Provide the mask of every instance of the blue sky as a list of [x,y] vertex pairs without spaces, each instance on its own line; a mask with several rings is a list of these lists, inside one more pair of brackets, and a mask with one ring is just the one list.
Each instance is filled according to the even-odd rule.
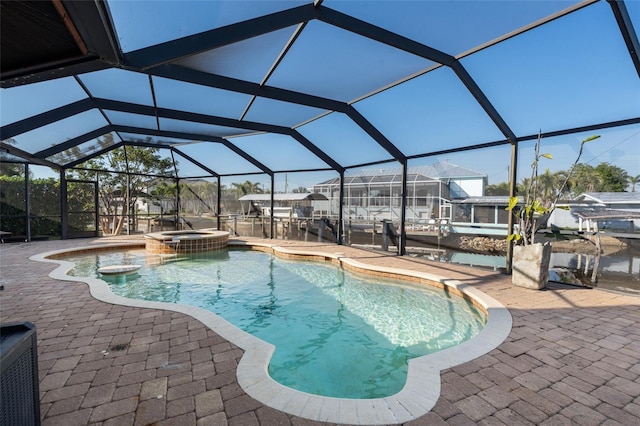
[[[543,26],[461,59],[462,64],[517,136],[524,136],[640,116],[640,82],[608,4],[603,1]],[[364,97],[371,91],[435,65],[430,61],[380,44],[319,21],[311,21],[266,84],[349,102],[407,156],[505,139],[452,70],[444,66],[371,97]],[[376,1],[372,2],[325,0],[324,5],[416,40],[454,56],[576,3],[568,1]],[[305,3],[301,1],[182,2],[168,1],[109,1],[122,49],[129,51]],[[582,160],[593,165],[606,161],[627,170],[631,175],[640,175],[640,125],[545,139],[542,148],[555,156],[546,166],[553,171],[569,168],[582,139],[596,132],[603,137],[588,146]],[[294,28],[289,28],[184,60],[181,65],[260,82]],[[389,155],[344,114],[333,113],[297,127],[298,131],[344,166],[388,159]],[[213,89],[197,92],[185,82],[175,86],[164,79],[153,78],[159,106],[239,118],[249,97]],[[37,98],[30,87],[2,90],[0,99],[3,125],[85,97],[76,83],[68,80],[40,83]],[[276,170],[325,167],[323,163],[286,136],[269,134],[229,139],[233,143]],[[110,71],[80,77],[94,94],[147,105],[152,101],[144,75]],[[509,147],[412,160],[411,166],[445,160],[488,174],[490,184],[508,180]],[[288,127],[317,116],[321,110],[258,98],[245,118],[251,121],[270,121]],[[16,137],[19,146],[32,147],[34,152],[78,135],[79,129],[102,125],[100,116],[85,113],[84,118]],[[256,170],[220,146],[186,145],[184,151],[221,173]],[[286,173],[288,189],[309,185],[328,178],[328,173]],[[153,126],[154,120],[130,114],[106,112],[112,122]],[[625,2],[636,28],[640,28],[640,1]],[[528,176],[531,150],[523,149],[520,154],[520,177]],[[184,129],[186,124],[165,119],[160,125],[173,130]],[[211,134],[221,130],[199,124],[198,131]],[[284,175],[278,175],[276,189],[284,191]],[[267,179],[249,175],[243,180],[262,181],[268,186]]]

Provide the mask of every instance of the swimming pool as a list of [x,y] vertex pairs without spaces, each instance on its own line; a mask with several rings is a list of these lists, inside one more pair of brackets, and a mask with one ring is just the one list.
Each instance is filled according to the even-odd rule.
[[[128,298],[195,306],[214,312],[241,329],[274,345],[276,349],[269,365],[269,374],[279,383],[301,391],[324,396],[343,398],[381,398],[400,392],[406,381],[408,360],[454,346],[473,337],[480,332],[485,322],[485,315],[464,299],[438,289],[420,287],[401,281],[368,277],[348,272],[331,264],[281,259],[267,253],[244,250],[228,250],[166,258],[162,261],[139,251],[97,253],[69,258],[76,266],[71,273],[76,276],[99,277],[106,281],[114,294]],[[100,276],[98,270],[106,265],[137,264],[143,265],[137,273],[126,277]]]
[[[508,310],[499,302],[478,289],[471,274],[469,283],[433,274],[412,260],[406,261],[394,257],[390,263],[384,260],[388,256],[346,247],[308,243],[261,240],[229,239],[229,245],[267,252],[282,258],[291,258],[331,263],[341,268],[375,276],[391,277],[415,282],[423,286],[433,286],[471,301],[487,314],[486,323],[478,335],[458,345],[409,360],[405,384],[401,391],[389,397],[365,399],[325,397],[296,390],[275,381],[269,374],[269,366],[275,351],[274,346],[238,328],[218,315],[204,309],[181,304],[130,299],[114,294],[103,279],[69,276],[68,272],[74,267],[74,263],[64,260],[70,256],[100,252],[122,252],[134,249],[144,249],[145,245],[139,241],[126,241],[77,247],[40,253],[29,258],[35,261],[56,263],[57,267],[50,273],[51,277],[60,280],[81,282],[89,286],[92,297],[107,303],[142,308],[175,311],[191,317],[201,322],[212,331],[244,351],[236,369],[237,383],[248,396],[271,408],[299,417],[331,423],[370,425],[400,424],[416,419],[432,409],[440,397],[440,374],[444,370],[478,358],[499,346],[511,332],[512,319]],[[170,261],[171,257],[161,259]]]

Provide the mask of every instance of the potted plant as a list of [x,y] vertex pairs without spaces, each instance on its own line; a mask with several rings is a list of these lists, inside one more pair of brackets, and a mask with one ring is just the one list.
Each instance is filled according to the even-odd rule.
[[541,159],[553,159],[552,155],[548,153],[540,153],[542,135],[540,131],[535,146],[534,157],[531,167],[531,177],[525,191],[523,204],[520,204],[520,197],[516,196],[510,198],[507,210],[512,212],[516,218],[517,228],[513,233],[507,237],[508,242],[514,242],[512,261],[512,284],[519,286],[534,289],[541,289],[545,287],[549,277],[549,267],[551,251],[551,246],[548,242],[544,244],[535,242],[536,233],[556,208],[558,200],[566,187],[583,152],[584,144],[600,137],[599,135],[594,135],[582,140],[577,157],[564,179],[562,184],[554,194],[552,200],[543,199],[538,173],[538,166]]

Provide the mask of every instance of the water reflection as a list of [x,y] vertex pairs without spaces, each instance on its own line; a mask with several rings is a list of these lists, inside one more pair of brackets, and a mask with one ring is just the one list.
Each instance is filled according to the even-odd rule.
[[[640,242],[632,241],[625,241],[627,247],[616,250],[606,246],[604,252],[599,255],[574,253],[552,253],[551,260],[551,268],[558,268],[570,270],[581,284],[592,287],[640,294]],[[489,269],[496,271],[505,271],[506,256],[471,253],[446,249],[435,249],[431,251],[424,247],[420,253],[414,255],[427,258],[431,260],[460,264]]]
[[[616,252],[598,255],[563,253],[552,253],[551,266],[569,269],[583,284],[604,289],[623,291],[640,294],[640,250],[629,246]],[[597,272],[594,276],[594,268]]]

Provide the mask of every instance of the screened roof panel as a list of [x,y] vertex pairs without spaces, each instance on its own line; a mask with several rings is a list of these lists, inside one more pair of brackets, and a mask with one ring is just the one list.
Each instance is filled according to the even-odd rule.
[[251,105],[244,119],[250,121],[273,124],[288,127],[292,127],[323,114],[326,110],[293,103],[280,101],[261,97],[257,97]]
[[566,0],[556,1],[534,1],[528,0],[506,1],[382,1],[373,3],[365,1],[324,0],[326,6],[363,20],[454,56],[464,52],[566,8],[579,2]]
[[225,137],[247,134],[252,132],[248,130],[230,127],[209,124],[184,121],[164,118],[160,118],[160,129],[168,131],[189,133],[196,134],[200,134],[204,136]]
[[117,134],[121,137],[123,141],[127,142],[131,142],[135,141],[142,142],[157,143],[154,136],[146,135],[142,134],[138,134],[123,132],[118,132]]
[[320,182],[330,179],[336,175],[336,171],[324,171],[320,172],[301,172],[295,173],[275,174],[275,185],[276,191],[291,193],[296,190],[300,190],[302,188],[311,191],[314,185]]
[[147,75],[113,68],[84,74],[79,77],[90,92],[93,97],[99,98],[112,99],[120,101],[153,106],[153,99],[149,83],[149,78]]
[[122,132],[118,133],[123,137],[125,141],[143,141],[159,145],[168,146],[181,146],[186,144],[197,143],[200,141],[187,140],[187,139],[174,138],[163,135],[164,136],[154,136],[141,134],[137,134]]
[[[400,149],[407,155],[411,155],[428,152],[435,152],[455,147],[505,139],[505,137],[482,109],[480,105],[466,89],[460,80],[449,68],[442,67],[429,73],[354,104],[355,108],[359,111]],[[388,109],[386,105],[395,105]]]
[[635,29],[637,34],[638,28],[640,28],[640,2],[636,1],[626,1],[625,4]]
[[626,49],[608,4],[601,2],[497,45],[466,58],[462,62],[517,135],[536,134],[540,128],[544,131],[574,127],[626,118],[637,117],[640,110],[640,81]]
[[329,166],[321,160],[297,141],[290,137],[285,135],[271,134],[262,134],[232,139],[231,142],[254,158],[260,159],[261,163],[273,170],[300,170],[326,168]]
[[311,140],[320,148],[343,166],[347,166],[391,159],[390,154],[385,150],[369,135],[364,130],[343,114],[333,113],[297,128],[302,135]]
[[[95,158],[105,164],[108,163],[122,165],[121,171],[145,176],[145,179],[153,177],[149,175],[147,167],[142,164],[143,162],[142,158],[151,155],[155,161],[154,167],[158,168],[168,165],[164,172],[154,171],[155,176],[175,178],[175,169],[173,165],[172,153],[170,149],[160,146],[151,148],[136,146],[127,146],[126,145],[117,148],[104,155]],[[140,156],[139,152],[143,152],[144,155]],[[128,160],[124,161],[125,157]],[[144,162],[148,161],[145,158]]]
[[[434,153],[445,151],[455,157],[468,146],[506,142],[507,138],[526,142],[539,131],[572,134],[577,126],[607,127],[640,122],[640,62],[637,52],[640,3],[635,1],[480,1],[288,1],[106,2],[100,1],[76,3],[62,0],[55,4],[67,9],[89,51],[83,58],[61,58],[54,65],[37,51],[24,50],[16,40],[10,48],[23,53],[34,66],[24,70],[2,61],[2,139],[2,148],[9,154],[27,156],[33,152],[35,163],[63,148],[59,161],[91,152],[92,143],[101,133],[116,132],[130,143],[148,142],[198,151],[193,160],[208,159],[205,168],[235,176],[260,171],[260,162],[277,174],[302,170],[350,167],[416,157],[434,160]],[[608,139],[608,151],[600,156],[622,163],[635,155],[638,147]],[[38,14],[32,14],[28,37],[50,42]],[[509,160],[481,162],[483,171],[492,179],[491,167],[505,168]],[[241,159],[241,154],[224,146],[235,143],[255,159]],[[111,43],[108,35],[116,33],[124,49]],[[483,151],[472,151],[471,159],[487,158]],[[19,33],[8,39],[21,40]],[[103,15],[105,5],[111,14]]]
[[292,35],[296,27],[289,27],[215,49],[184,58],[175,63],[190,68],[209,73],[217,74],[257,83],[262,81]]
[[85,168],[93,170],[97,170],[109,172],[111,171],[116,172],[126,172],[126,162],[113,162],[109,160],[114,156],[124,157],[124,146],[119,146],[121,147],[116,148],[108,153],[97,156],[93,158],[91,162],[84,162],[78,165],[79,168]]
[[388,163],[359,169],[351,169],[345,172],[345,185],[352,185],[356,186],[363,185],[368,185],[372,183],[389,183],[390,179],[401,170],[396,162],[392,162]]
[[230,118],[239,119],[247,104],[248,104],[252,96],[226,90],[218,89],[154,76],[153,81],[156,97],[158,107],[185,111]]
[[0,92],[0,104],[1,108],[0,121],[3,126],[47,111],[56,108],[84,99],[88,97],[86,93],[72,76],[65,78],[9,88],[3,88]]
[[358,35],[321,22],[312,21],[304,29],[298,39],[268,82],[269,85],[343,101],[349,101],[431,66],[433,62]]
[[107,1],[114,22],[119,42],[123,51],[127,52],[231,24],[300,5],[309,2],[292,0],[282,1],[252,1],[248,0],[239,2],[234,0],[212,1],[179,1],[175,0],[158,2],[136,1]]
[[11,154],[2,149],[1,151],[0,149],[0,160],[4,162],[21,163],[28,163],[26,160],[20,157]]
[[210,168],[219,175],[238,173],[252,173],[261,172],[263,171],[221,143],[206,142],[199,144],[193,144],[180,147],[179,150],[189,156],[196,159],[205,166]]
[[[486,176],[489,184],[496,184],[509,181],[510,161],[511,146],[507,144],[487,148],[477,149],[453,153],[449,153],[423,158],[414,159],[409,161],[410,169],[420,170],[421,174],[445,179],[458,176],[479,177]],[[527,166],[529,172],[531,168]]]
[[150,129],[157,129],[157,124],[155,116],[138,114],[109,110],[104,110],[105,113],[113,125],[127,126]]
[[111,133],[98,138],[96,138],[58,153],[46,158],[48,160],[60,164],[67,164],[79,160],[84,157],[112,146],[116,143],[120,142],[120,138],[116,134]]
[[17,143],[16,146],[20,149],[33,154],[66,141],[85,134],[108,125],[107,122],[98,110],[93,109],[50,124],[19,135],[14,138]]
[[188,159],[176,152],[173,152],[173,157],[177,171],[178,176],[183,177],[192,177],[209,176],[212,174],[208,171],[202,168]]
[[[603,129],[553,137],[544,137],[541,142],[541,151],[552,154],[553,160],[542,159],[539,167],[541,172],[548,168],[553,172],[560,170],[569,170],[579,151],[581,141],[593,135],[601,135],[599,138],[584,144],[583,153],[579,163],[589,164],[594,167],[603,162],[622,168],[631,176],[640,176],[640,152],[637,148],[640,144],[640,124],[636,124],[608,129]],[[520,178],[529,177],[530,171],[530,165],[533,158],[533,147],[535,140],[527,143],[522,143],[522,152],[519,156],[520,168]]]

